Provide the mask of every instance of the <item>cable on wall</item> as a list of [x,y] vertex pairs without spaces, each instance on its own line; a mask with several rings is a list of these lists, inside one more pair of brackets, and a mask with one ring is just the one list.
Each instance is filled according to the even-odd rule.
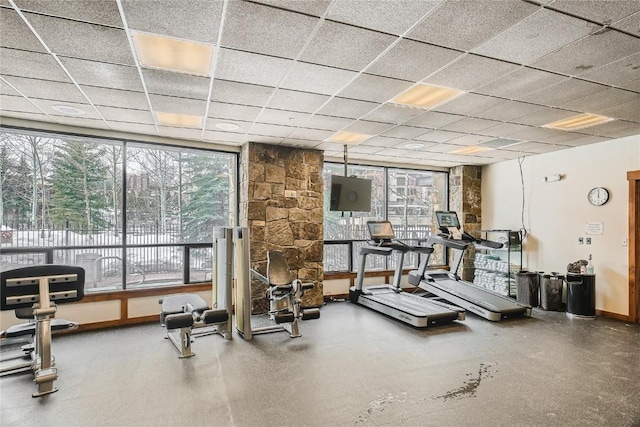
[[528,234],[528,232],[525,226],[524,220],[525,202],[525,194],[524,177],[523,172],[522,165],[526,157],[522,156],[518,158],[518,162],[521,180],[522,199],[521,216],[521,223],[522,227],[519,231],[521,241],[524,242],[524,241]]

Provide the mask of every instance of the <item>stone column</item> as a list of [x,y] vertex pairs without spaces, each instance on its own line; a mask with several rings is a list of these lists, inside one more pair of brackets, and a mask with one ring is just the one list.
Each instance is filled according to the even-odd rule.
[[[314,289],[306,292],[302,303],[304,307],[321,306],[323,302],[323,190],[322,169],[324,160],[322,151],[249,143],[242,147],[240,166],[240,225],[249,227],[251,235],[251,267],[264,275],[266,271],[267,251],[278,250],[283,252],[290,268],[292,277],[301,279],[305,283],[314,282]],[[252,312],[256,314],[268,311],[268,303],[265,297],[266,285],[256,280],[252,280]]]
[[[481,225],[481,166],[470,166],[464,165],[455,167],[450,169],[449,178],[449,210],[456,211],[462,226],[466,232],[474,236],[480,237]],[[474,259],[474,249],[472,244],[467,250],[463,259],[462,265],[458,273],[463,280],[472,281],[474,273],[473,261]]]

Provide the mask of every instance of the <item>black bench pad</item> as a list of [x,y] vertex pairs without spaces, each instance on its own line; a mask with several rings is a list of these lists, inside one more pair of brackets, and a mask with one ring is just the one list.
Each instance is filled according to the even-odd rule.
[[[34,335],[36,324],[34,323],[26,323],[13,326],[4,331],[0,332],[0,338],[14,338],[22,336]],[[51,319],[50,323],[52,332],[74,329],[78,328],[78,324],[64,319]]]
[[173,295],[169,295],[162,298],[162,313],[165,315],[180,313],[184,313],[184,308],[188,303],[199,313],[203,313],[204,311],[209,309],[209,307],[205,301],[199,295],[193,294],[175,294]]

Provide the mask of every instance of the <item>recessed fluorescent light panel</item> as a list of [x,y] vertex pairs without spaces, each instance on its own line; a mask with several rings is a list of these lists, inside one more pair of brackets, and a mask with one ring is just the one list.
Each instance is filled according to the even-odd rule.
[[238,124],[222,122],[220,123],[216,123],[214,126],[218,129],[226,131],[231,131],[238,130],[239,128]]
[[439,106],[465,93],[464,91],[450,88],[423,84],[419,83],[393,98],[390,102],[397,104],[426,109],[430,109]]
[[404,145],[403,148],[410,149],[419,149],[424,147],[424,144],[420,143],[408,143]]
[[213,46],[186,40],[172,38],[146,33],[132,31],[135,46],[140,63],[143,67],[156,68],[177,72],[205,76],[210,76],[213,51]]
[[614,120],[613,118],[592,114],[585,113],[580,115],[561,120],[544,125],[542,126],[549,128],[568,131],[573,130],[581,129],[597,125]]
[[327,141],[332,142],[345,144],[352,145],[356,145],[361,143],[371,138],[373,135],[367,135],[342,131],[338,132],[327,139]]
[[198,116],[181,114],[168,113],[164,112],[156,112],[157,122],[158,120],[158,125],[165,126],[172,126],[192,128],[202,128],[202,117]]
[[448,152],[451,154],[470,155],[475,154],[486,151],[492,150],[493,149],[489,147],[475,146],[466,146],[468,147],[464,147]]

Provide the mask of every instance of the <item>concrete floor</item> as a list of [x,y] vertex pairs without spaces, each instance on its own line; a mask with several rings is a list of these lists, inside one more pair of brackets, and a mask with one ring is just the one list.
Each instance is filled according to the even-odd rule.
[[594,320],[570,319],[563,313],[535,310],[532,318],[492,323],[469,314],[464,322],[420,331],[348,302],[332,302],[323,307],[321,319],[301,323],[302,338],[290,339],[286,333],[255,336],[253,341],[244,341],[236,334],[231,342],[216,336],[199,337],[193,345],[196,357],[178,360],[175,348],[163,338],[165,330],[156,324],[54,337],[53,349],[59,371],[58,392],[40,399],[30,397],[35,388],[29,374],[0,378],[1,426],[15,426],[325,426],[382,425],[393,426],[640,426],[640,326],[602,318]]

